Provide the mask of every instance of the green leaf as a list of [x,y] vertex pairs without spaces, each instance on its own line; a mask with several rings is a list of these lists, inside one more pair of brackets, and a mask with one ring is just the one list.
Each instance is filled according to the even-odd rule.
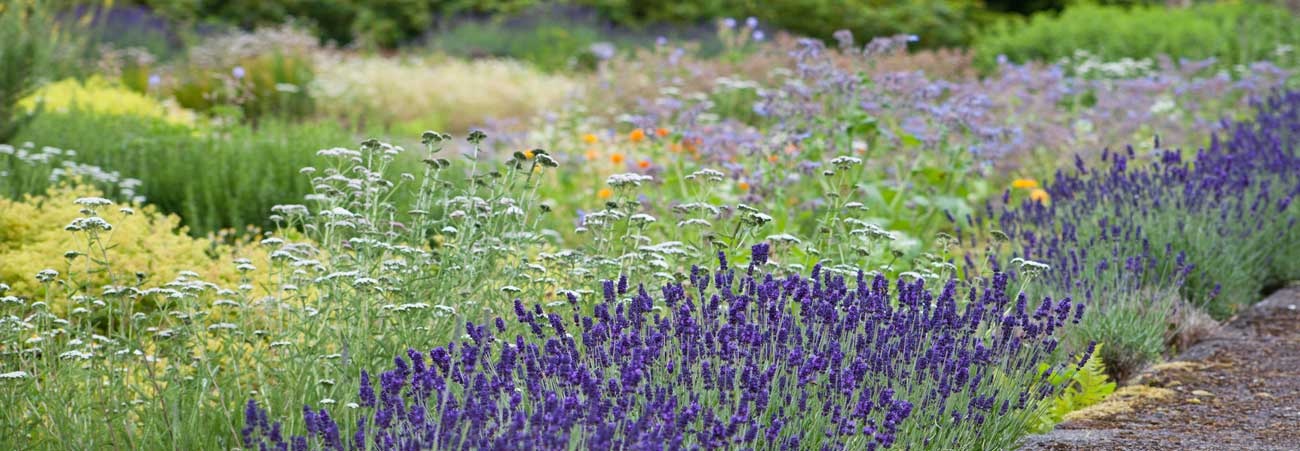
[[901,133],[900,137],[902,144],[906,147],[916,147],[923,143],[922,141],[914,135],[906,133]]

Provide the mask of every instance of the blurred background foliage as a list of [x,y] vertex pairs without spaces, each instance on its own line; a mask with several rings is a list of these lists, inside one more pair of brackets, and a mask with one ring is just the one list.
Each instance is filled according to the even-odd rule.
[[1300,42],[1300,20],[1281,5],[1262,2],[1207,2],[1179,8],[1145,5],[1128,7],[1085,4],[1070,7],[1057,14],[1048,13],[1001,21],[985,29],[972,45],[979,66],[986,70],[994,67],[1000,54],[1013,62],[1054,61],[1069,57],[1081,49],[1109,62],[1125,58],[1140,59],[1164,54],[1177,59],[1196,59],[1215,58],[1226,64],[1234,65],[1269,59],[1283,65],[1295,65],[1294,43]]
[[[1295,40],[1295,17],[1284,10],[1300,2],[1281,1],[1106,0],[1088,1],[1066,0],[704,0],[688,1],[654,0],[53,0],[45,2],[64,17],[84,17],[93,12],[95,19],[83,35],[90,41],[145,49],[162,60],[178,55],[186,41],[213,34],[287,24],[306,29],[323,45],[388,51],[417,45],[459,56],[518,58],[551,70],[581,68],[583,55],[593,43],[643,44],[655,36],[698,38],[709,36],[719,18],[757,18],[769,35],[779,31],[832,41],[832,33],[845,28],[860,37],[912,34],[918,36],[915,49],[975,48],[985,68],[1001,53],[1016,61],[1059,58],[1080,47],[1104,58],[1154,56],[1155,52],[1194,58],[1218,52],[1243,60],[1275,49],[1255,43]],[[1224,34],[1239,29],[1258,31],[1229,37]]]
[[[271,205],[300,198],[309,188],[292,169],[315,162],[309,151],[366,136],[410,138],[429,128],[464,133],[472,127],[511,131],[510,123],[526,128],[532,119],[576,107],[598,116],[640,110],[669,85],[708,94],[723,115],[754,126],[758,119],[754,106],[760,86],[779,86],[778,68],[789,67],[799,44],[791,36],[813,36],[839,48],[834,32],[846,28],[860,44],[879,36],[912,34],[905,52],[874,55],[868,73],[918,72],[933,80],[970,85],[1000,83],[999,62],[1056,64],[1070,72],[1087,67],[1104,77],[1134,77],[1158,71],[1197,79],[1201,90],[1235,103],[1228,86],[1264,71],[1250,64],[1262,60],[1295,70],[1300,31],[1295,2],[1241,1],[1166,1],[834,0],[484,0],[0,0],[0,66],[23,69],[0,71],[0,143],[32,142],[78,150],[81,163],[101,166],[147,180],[134,191],[169,212],[180,214],[195,235],[250,225],[265,226],[264,214]],[[1027,138],[1026,142],[1068,145],[1043,136],[1091,136],[1095,123],[1083,120]],[[1092,91],[1086,91],[1057,110],[1100,109]],[[1068,142],[1071,147],[1100,146],[1106,142]],[[247,169],[216,173],[205,166]],[[605,127],[626,134],[625,122]],[[45,190],[44,181],[23,191]],[[1226,109],[1208,108],[1214,118]],[[680,72],[670,72],[685,55]],[[557,129],[574,124],[547,124]]]

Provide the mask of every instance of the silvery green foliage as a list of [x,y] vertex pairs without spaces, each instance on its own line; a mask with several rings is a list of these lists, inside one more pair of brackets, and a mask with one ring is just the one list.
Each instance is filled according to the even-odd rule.
[[75,180],[93,185],[117,199],[128,200],[134,203],[142,203],[147,199],[137,193],[137,188],[142,184],[141,180],[124,176],[119,172],[104,169],[100,167],[76,162],[79,153],[72,149],[63,149],[47,146],[37,147],[36,143],[26,142],[16,146],[0,143],[0,195],[15,198],[23,194],[41,191],[46,187],[61,182]]

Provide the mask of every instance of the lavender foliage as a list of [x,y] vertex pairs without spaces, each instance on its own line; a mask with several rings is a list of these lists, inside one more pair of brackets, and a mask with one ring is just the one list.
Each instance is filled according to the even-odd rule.
[[[1005,273],[967,286],[951,280],[936,293],[917,280],[837,276],[814,268],[810,276],[782,276],[728,266],[725,260],[717,272],[694,268],[687,283],[669,283],[653,295],[643,286],[615,289],[615,281],[605,282],[604,299],[589,314],[549,312],[515,301],[515,327],[466,324],[466,339],[426,352],[411,350],[375,380],[363,372],[357,428],[347,435],[326,411],[304,407],[307,435],[290,438],[251,400],[246,413],[246,446],[296,450],[300,445],[326,449],[672,449],[690,448],[833,449],[1009,447],[1039,410],[1041,400],[1058,390],[1045,375],[1068,368],[1051,365],[1060,357],[1057,334],[1084,306],[1046,298],[1035,309],[1024,296],[1009,297]],[[770,249],[764,243],[753,247],[754,262],[762,263]]]

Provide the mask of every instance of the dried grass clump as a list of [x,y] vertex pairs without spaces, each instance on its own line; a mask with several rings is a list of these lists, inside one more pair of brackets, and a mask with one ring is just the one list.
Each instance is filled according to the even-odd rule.
[[1181,299],[1175,307],[1170,319],[1170,328],[1167,334],[1166,341],[1171,349],[1175,352],[1185,350],[1213,335],[1221,329],[1221,324],[1205,311],[1189,304]]
[[317,78],[310,88],[320,113],[362,126],[399,127],[406,123],[419,121],[417,129],[440,128],[461,131],[494,119],[525,118],[559,106],[577,89],[578,83],[571,78],[542,72],[524,63],[506,60],[487,59],[471,61],[442,57],[410,58],[368,56],[360,57],[321,53],[316,58]]
[[1156,402],[1161,402],[1173,398],[1175,394],[1174,390],[1143,385],[1124,386],[1101,402],[1092,406],[1066,414],[1063,418],[1067,421],[1084,421],[1100,419],[1134,411],[1138,406]]

